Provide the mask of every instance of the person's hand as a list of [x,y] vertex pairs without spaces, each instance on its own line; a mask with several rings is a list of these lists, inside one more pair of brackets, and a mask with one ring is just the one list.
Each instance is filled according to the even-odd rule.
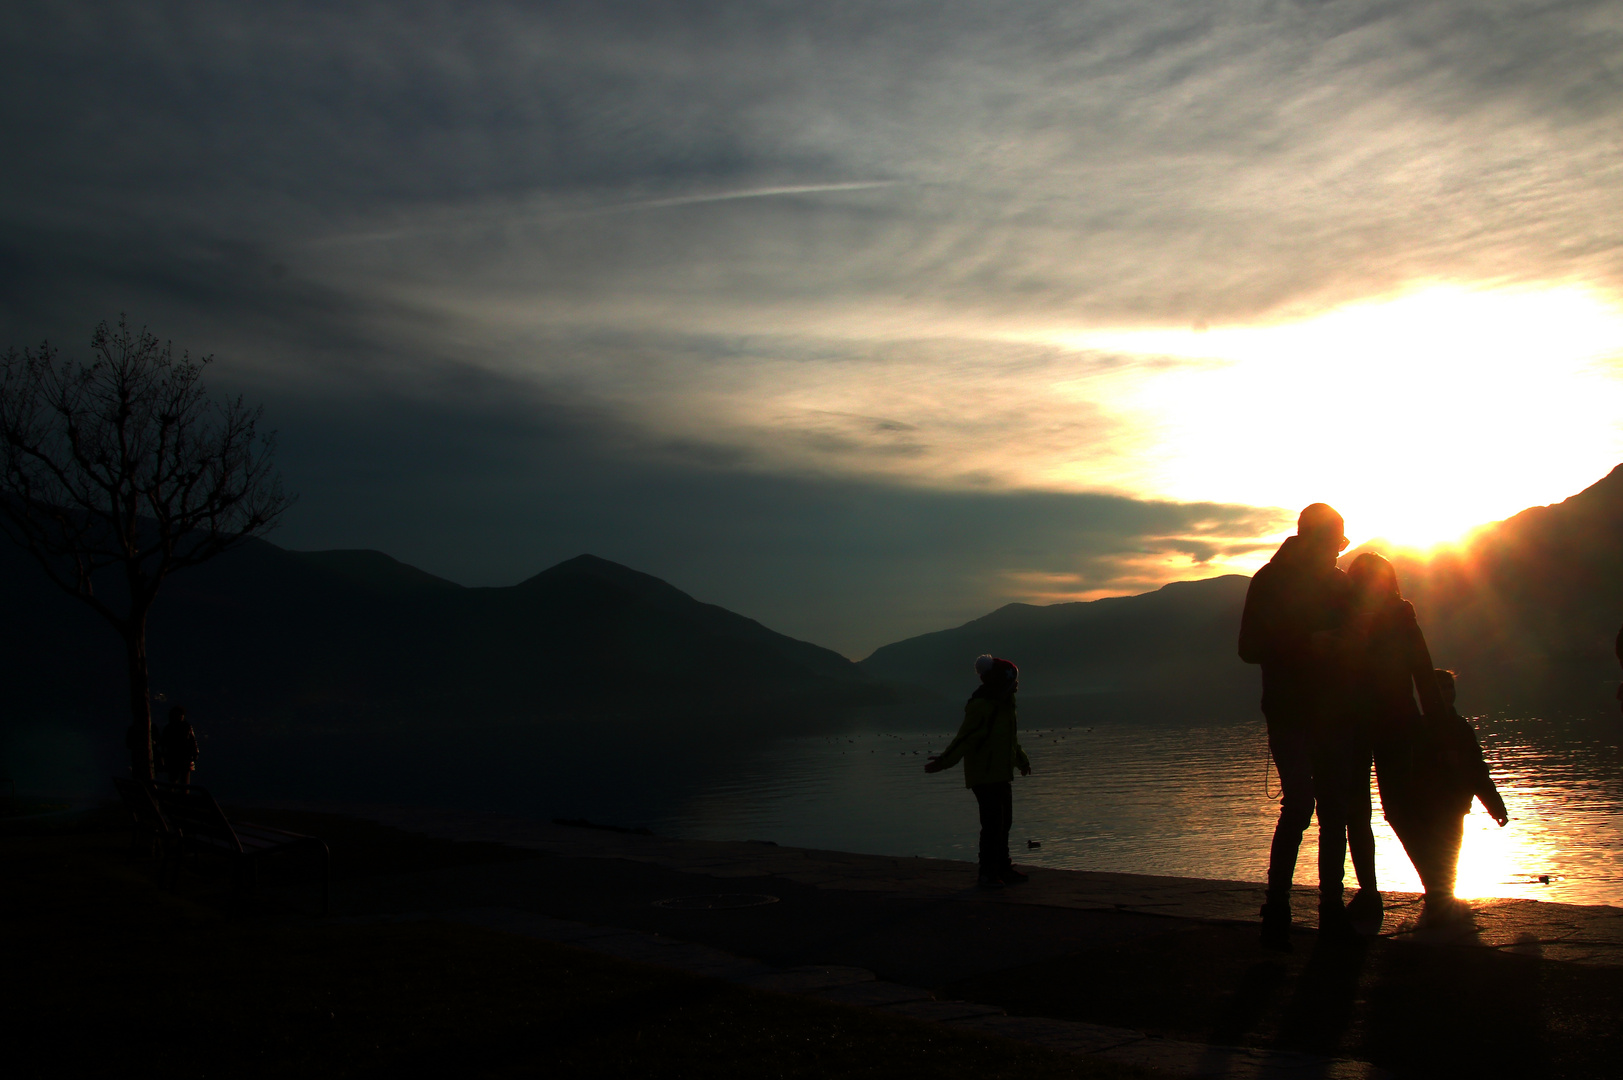
[[1497,822],[1500,827],[1504,827],[1508,822],[1508,811],[1502,798],[1495,792],[1490,800],[1485,800],[1486,806],[1492,818]]
[[932,755],[928,757],[924,767],[925,773],[935,773],[941,771],[943,768],[939,762],[939,756]]
[[1032,770],[1030,764],[1027,764],[1019,766],[1020,772],[1022,776],[1029,776]]

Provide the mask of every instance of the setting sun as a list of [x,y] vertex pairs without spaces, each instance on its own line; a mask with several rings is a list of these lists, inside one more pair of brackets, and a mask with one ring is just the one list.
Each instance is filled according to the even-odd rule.
[[1377,537],[1420,549],[1455,539],[1475,526],[1575,492],[1619,459],[1620,389],[1611,365],[1623,351],[1623,312],[1582,288],[1476,290],[1436,285],[1388,300],[1345,306],[1308,319],[1262,326],[1082,333],[1063,338],[1072,347],[1168,357],[1175,366],[1138,382],[1131,407],[1152,419],[1158,440],[1146,453],[1140,484],[1174,498],[1231,500],[1293,508],[1322,499],[1343,510],[1353,542]]

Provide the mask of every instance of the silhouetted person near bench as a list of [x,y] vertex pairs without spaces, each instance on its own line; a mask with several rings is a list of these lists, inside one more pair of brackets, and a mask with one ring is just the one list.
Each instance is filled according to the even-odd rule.
[[1380,910],[1374,874],[1373,836],[1368,829],[1368,757],[1364,757],[1363,829],[1358,828],[1357,765],[1363,751],[1357,732],[1340,729],[1348,718],[1333,700],[1344,681],[1336,659],[1335,634],[1344,624],[1351,590],[1335,562],[1347,544],[1342,517],[1329,505],[1315,502],[1300,513],[1297,534],[1285,540],[1268,564],[1258,570],[1248,589],[1239,637],[1240,659],[1261,666],[1263,690],[1261,705],[1267,724],[1270,753],[1278,771],[1283,799],[1271,846],[1266,900],[1261,911],[1263,944],[1289,950],[1291,886],[1302,837],[1313,818],[1316,802],[1320,813],[1320,927],[1345,929],[1347,916],[1341,903],[1348,824],[1354,822],[1353,855],[1361,889]]
[[196,762],[198,747],[195,731],[187,720],[184,708],[175,706],[170,709],[168,722],[159,740],[162,766],[167,772],[171,783],[183,786],[188,785]]
[[1422,922],[1435,924],[1470,914],[1453,896],[1464,815],[1475,795],[1502,825],[1509,818],[1488,774],[1473,730],[1453,711],[1453,674],[1435,669],[1412,605],[1401,598],[1396,571],[1381,555],[1366,552],[1355,559],[1348,573],[1354,589],[1354,611],[1345,634],[1355,707],[1367,720],[1373,734],[1375,763],[1384,813],[1423,882],[1426,900]]
[[1009,836],[1012,825],[1012,777],[1016,766],[1023,776],[1031,773],[1030,761],[1018,742],[1015,694],[1018,689],[1018,668],[1012,662],[983,654],[974,664],[982,683],[966,702],[964,719],[957,735],[940,755],[930,755],[923,769],[928,773],[936,773],[964,760],[965,784],[975,793],[980,811],[979,886],[996,888],[1027,881],[1029,877],[1013,868],[1009,850]]

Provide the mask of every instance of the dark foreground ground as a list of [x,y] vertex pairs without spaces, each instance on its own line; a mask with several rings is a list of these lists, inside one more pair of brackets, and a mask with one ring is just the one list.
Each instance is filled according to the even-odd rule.
[[[324,1076],[782,1077],[927,1075],[939,1077],[1122,1077],[1137,1071],[914,1020],[772,994],[463,925],[434,921],[371,925],[335,924],[312,917],[313,891],[298,885],[236,908],[222,879],[187,875],[173,894],[157,890],[144,860],[132,855],[121,821],[110,813],[44,827],[11,821],[0,846],[6,870],[0,901],[0,968],[4,974],[5,1073],[8,1077],[149,1076],[170,1078]],[[357,896],[410,894],[425,875],[454,890],[459,879],[545,870],[583,885],[579,873],[497,845],[432,840],[352,820],[302,817],[296,823],[320,830],[332,843],[337,898],[352,911]]]
[[[949,998],[1000,1006],[1010,1013],[1135,1028],[1169,1040],[1258,1047],[1369,1062],[1399,1076],[1611,1077],[1623,1055],[1623,972],[1601,949],[1585,962],[1551,959],[1527,931],[1525,948],[1389,937],[1336,945],[1304,930],[1290,956],[1260,950],[1252,926],[1229,918],[1191,917],[1190,891],[1141,884],[1129,903],[1079,902],[1074,876],[1051,870],[1014,897],[959,888],[954,865],[805,852],[807,870],[787,873],[793,850],[679,844],[575,830],[546,849],[439,839],[346,817],[255,810],[254,818],[326,836],[334,858],[334,921],[314,918],[308,887],[271,881],[255,901],[228,912],[223,881],[188,875],[174,894],[158,892],[111,814],[50,831],[35,827],[5,837],[4,962],[16,1061],[38,1063],[13,1075],[90,1075],[116,1070],[153,1075],[392,1075],[426,1069],[459,1075],[656,1076],[1123,1076],[1123,1067],[932,1024],[761,992],[426,917],[437,913],[500,908],[650,932],[778,965],[854,965]],[[732,910],[671,910],[655,900],[716,892],[773,894],[776,904]],[[1521,905],[1516,917],[1533,926],[1545,905]],[[389,912],[405,920],[369,926],[364,919]]]

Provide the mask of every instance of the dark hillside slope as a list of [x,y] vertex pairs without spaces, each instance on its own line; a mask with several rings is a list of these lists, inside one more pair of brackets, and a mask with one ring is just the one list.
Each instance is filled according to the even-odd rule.
[[286,552],[301,562],[330,576],[381,594],[408,594],[414,592],[454,592],[462,590],[462,586],[401,562],[382,552],[373,550],[329,550],[312,552]]
[[1462,692],[1469,708],[1539,714],[1548,710],[1599,716],[1616,712],[1614,693],[1620,674],[1612,646],[1623,617],[1623,469],[1622,465],[1599,482],[1560,503],[1529,509],[1478,532],[1459,550],[1425,562],[1401,556],[1394,558],[1406,596],[1413,600],[1437,664],[1460,670]]
[[558,646],[576,658],[614,654],[639,657],[638,669],[648,675],[712,686],[724,693],[728,684],[764,686],[799,684],[809,677],[846,684],[861,677],[850,660],[830,650],[776,633],[757,622],[715,605],[701,603],[658,578],[586,554],[540,573],[516,587],[509,601],[572,615],[562,621],[591,631],[562,637]]
[[[1467,711],[1523,715],[1615,716],[1619,671],[1612,646],[1623,618],[1623,465],[1598,483],[1558,504],[1532,508],[1477,532],[1460,549],[1426,560],[1394,556],[1406,596],[1414,602],[1436,663],[1461,672],[1461,706]],[[1144,595],[1047,606],[1011,604],[960,627],[883,646],[860,665],[877,679],[919,686],[957,698],[975,686],[971,660],[982,651],[1006,656],[1021,664],[1023,692],[1029,699],[1072,697],[1115,715],[1209,717],[1256,715],[1260,686],[1258,669],[1238,662],[1235,641],[1249,578],[1234,576],[1174,584]]]
[[973,658],[983,652],[1006,656],[1022,666],[1022,693],[1027,697],[1087,697],[1113,712],[1195,711],[1208,716],[1254,713],[1258,675],[1236,657],[1236,635],[1249,578],[1231,575],[1202,581],[1174,583],[1148,594],[1045,606],[1011,604],[959,627],[902,641],[879,649],[860,665],[878,680],[919,686],[956,698],[974,688]]
[[[657,578],[590,556],[580,556],[513,587],[470,589],[434,577],[375,552],[291,552],[258,540],[167,582],[149,627],[154,688],[215,718],[250,727],[330,729],[437,727],[450,730],[472,723],[521,724],[620,718],[656,726],[690,720],[756,722],[768,729],[788,728],[819,710],[878,700],[884,695],[855,664],[831,651],[786,637],[740,615],[697,601]],[[53,588],[23,552],[9,547],[0,552],[0,672],[11,689],[7,721],[121,722],[123,675],[117,636],[86,609]]]

